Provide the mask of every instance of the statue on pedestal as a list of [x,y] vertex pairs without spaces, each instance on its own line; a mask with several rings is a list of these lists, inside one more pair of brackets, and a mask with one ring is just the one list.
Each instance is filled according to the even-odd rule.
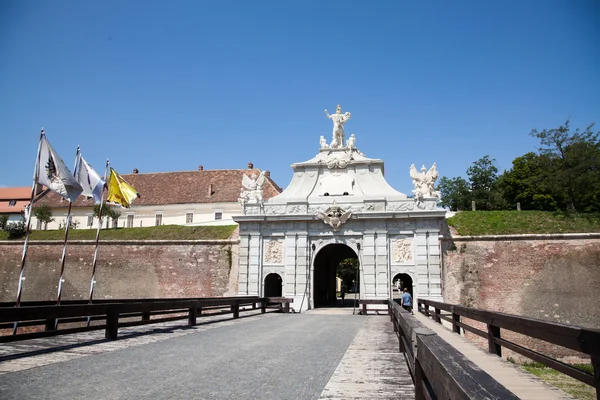
[[333,136],[332,141],[329,147],[333,149],[338,148],[344,148],[344,124],[350,119],[351,115],[349,112],[342,114],[342,110],[340,105],[337,105],[336,114],[330,115],[326,109],[325,112],[326,116],[333,121]]
[[351,134],[350,138],[347,140],[347,144],[346,147],[351,150],[356,148],[355,142],[356,144],[356,139],[354,134]]
[[329,147],[326,142],[326,138],[325,140],[324,136],[320,136],[320,148],[323,149],[329,148]]
[[440,193],[435,190],[434,186],[439,174],[436,169],[436,163],[434,163],[427,173],[424,164],[421,169],[421,173],[418,172],[414,164],[411,165],[410,170],[410,175],[413,181],[415,188],[416,189],[412,191],[418,201],[421,201],[425,198],[440,198]]
[[242,180],[242,187],[240,191],[239,203],[243,205],[247,203],[262,204],[263,198],[263,189],[262,187],[264,183],[266,178],[264,170],[257,176],[254,172],[250,177],[243,173]]

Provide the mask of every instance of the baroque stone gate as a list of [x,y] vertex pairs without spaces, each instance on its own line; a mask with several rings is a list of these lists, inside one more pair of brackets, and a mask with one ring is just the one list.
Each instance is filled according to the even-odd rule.
[[294,309],[305,310],[318,306],[319,290],[324,287],[323,277],[314,261],[327,252],[334,263],[342,260],[336,254],[355,254],[359,261],[359,278],[361,299],[387,299],[392,297],[392,280],[399,274],[407,274],[412,280],[414,297],[442,300],[439,234],[445,211],[437,207],[438,194],[433,187],[438,175],[434,164],[427,172],[424,166],[419,173],[412,164],[410,173],[415,185],[414,199],[392,188],[384,178],[384,161],[368,158],[357,149],[354,134],[345,141],[344,126],[351,113],[342,113],[339,105],[336,113],[328,116],[334,123],[332,142],[328,145],[321,135],[319,153],[308,161],[292,164],[293,176],[289,185],[281,194],[263,202],[262,197],[263,176],[244,179],[240,201],[243,206],[243,215],[233,218],[239,225],[239,295],[265,295],[265,280],[272,274],[278,274],[282,286],[281,295],[294,298]]

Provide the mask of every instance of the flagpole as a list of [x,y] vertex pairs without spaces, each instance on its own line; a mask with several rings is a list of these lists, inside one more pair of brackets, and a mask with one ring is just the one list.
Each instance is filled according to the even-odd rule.
[[[97,258],[99,243],[99,238],[101,229],[102,221],[102,212],[104,200],[104,188],[103,186],[101,200],[99,207],[98,216],[98,222],[95,247],[92,266],[92,272],[90,284],[89,304],[92,304],[94,289],[96,272]],[[107,159],[105,168],[104,177],[104,182],[106,182],[109,165],[109,159]],[[87,326],[90,326],[91,321],[91,317],[89,315],[87,321]]]
[[[28,246],[31,229],[30,230],[31,222],[31,217],[33,213],[33,209],[32,205],[35,195],[35,191],[39,169],[39,165],[42,139],[45,134],[42,127],[40,134],[36,159],[33,176],[31,195],[26,223],[26,233],[20,266],[20,270],[16,302],[15,306],[20,307],[21,295],[22,293],[26,261]],[[13,335],[15,335],[17,331],[18,323],[14,322]]]
[[[63,250],[61,260],[61,267],[56,304],[59,305],[61,300],[62,290],[64,279],[64,274],[66,257],[66,253],[68,236],[70,225],[70,218],[72,206],[72,202],[73,201],[69,200],[69,204],[66,221],[65,228],[65,233],[63,246]],[[76,176],[77,170],[78,160],[80,152],[80,149],[78,145],[76,152],[75,164],[74,169],[73,175]],[[56,328],[57,320],[55,323],[55,330]]]

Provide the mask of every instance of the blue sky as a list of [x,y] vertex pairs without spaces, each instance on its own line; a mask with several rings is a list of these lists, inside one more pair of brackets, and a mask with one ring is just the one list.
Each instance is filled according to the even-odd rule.
[[80,144],[84,157],[101,172],[106,157],[119,173],[194,170],[201,164],[207,169],[239,169],[252,161],[257,168],[266,169],[280,186],[286,187],[292,176],[290,164],[311,159],[317,152],[321,134],[331,141],[331,123],[322,112],[326,108],[332,113],[338,103],[353,114],[346,126],[346,135],[356,134],[358,148],[369,157],[384,159],[387,180],[393,187],[409,195],[412,188],[408,167],[436,162],[441,176],[463,176],[472,162],[487,154],[496,159],[499,170],[509,169],[514,158],[536,149],[537,141],[528,135],[532,128],[554,128],[570,117],[573,127],[584,127],[593,122],[600,124],[600,3],[596,1],[349,1],[345,2],[299,1],[30,1],[0,1],[0,186],[30,186],[40,128],[44,127],[51,143],[71,168],[76,147]]

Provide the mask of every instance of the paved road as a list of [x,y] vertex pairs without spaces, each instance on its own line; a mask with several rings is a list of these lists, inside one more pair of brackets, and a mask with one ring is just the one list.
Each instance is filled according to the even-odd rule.
[[[66,357],[61,361],[60,353],[55,354],[55,363],[0,375],[0,399],[15,399],[222,399],[318,399],[353,340],[366,321],[363,316],[320,314],[268,314],[234,321],[213,324],[211,329],[194,328],[183,334],[176,334],[163,340],[129,346],[114,347],[90,356],[86,354],[73,358]],[[95,344],[89,347],[106,345],[118,341]]]

